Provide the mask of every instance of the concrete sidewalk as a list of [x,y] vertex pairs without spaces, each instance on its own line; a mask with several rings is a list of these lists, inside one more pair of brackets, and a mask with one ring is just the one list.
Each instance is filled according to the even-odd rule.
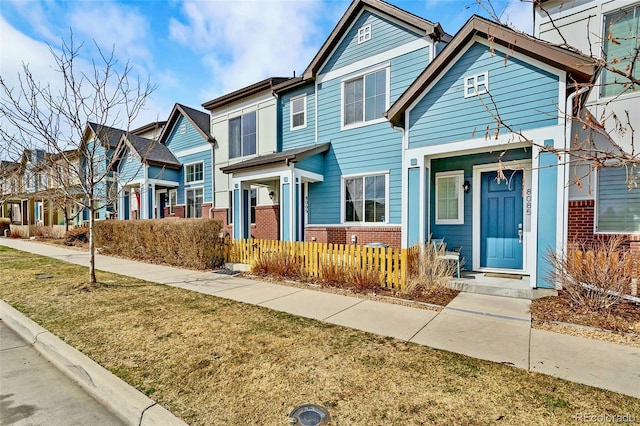
[[[96,264],[98,269],[282,311],[331,323],[505,364],[562,378],[572,381],[606,389],[640,398],[640,349],[540,330],[532,329],[528,300],[462,293],[440,312],[359,298],[287,286],[208,272],[200,272],[97,255]],[[0,244],[10,247],[81,265],[88,265],[88,253],[29,241],[0,238]]]

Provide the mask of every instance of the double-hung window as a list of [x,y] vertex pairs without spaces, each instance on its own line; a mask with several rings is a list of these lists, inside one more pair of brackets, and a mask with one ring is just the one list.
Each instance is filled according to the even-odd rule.
[[186,170],[185,175],[185,182],[188,183],[202,182],[204,179],[204,162],[199,162],[197,163],[189,164],[185,166]]
[[290,126],[291,130],[299,129],[306,127],[306,95],[292,98],[290,102]]
[[[630,167],[629,171],[624,167],[605,167],[598,170],[597,197],[596,202],[597,216],[596,231],[606,233],[635,233],[640,232],[640,188],[627,185],[629,181],[628,173],[633,173]],[[631,180],[635,180],[636,176],[630,176]]]
[[435,213],[436,215],[435,220],[436,224],[464,224],[464,197],[462,191],[464,176],[464,171],[453,171],[449,172],[436,173],[435,180],[435,196],[436,204]]
[[229,120],[229,158],[236,158],[256,154],[256,127],[256,112],[254,111]]
[[[604,58],[608,65],[616,68],[624,73],[630,73],[636,79],[640,78],[640,65],[637,60],[636,55],[640,40],[640,4],[630,8],[620,10],[605,16],[604,22],[603,47]],[[624,92],[630,92],[635,89],[627,77],[605,69],[602,73],[600,95],[604,97],[616,96]],[[636,85],[635,90],[640,90]]]
[[387,178],[388,174],[379,174],[354,177],[348,177],[343,179],[344,199],[343,199],[345,222],[380,223],[386,222],[386,212],[388,203]]
[[186,190],[186,198],[187,218],[200,218],[202,215],[203,193],[203,188],[195,188]]
[[256,217],[257,195],[257,190],[256,188],[252,188],[250,192],[250,220],[252,224],[256,224]]
[[388,70],[385,68],[344,82],[343,85],[343,117],[342,122],[343,126],[350,126],[375,120],[382,119],[384,113],[387,108],[388,92],[387,76]]

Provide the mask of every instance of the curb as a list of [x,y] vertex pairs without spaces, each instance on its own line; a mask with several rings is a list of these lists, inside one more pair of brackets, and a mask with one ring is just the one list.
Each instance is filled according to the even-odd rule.
[[164,425],[187,426],[187,424],[169,411],[110,372],[33,321],[25,316],[2,300],[0,300],[0,319],[31,345],[57,368],[79,385],[88,393],[118,416],[127,424],[137,426],[147,426]]

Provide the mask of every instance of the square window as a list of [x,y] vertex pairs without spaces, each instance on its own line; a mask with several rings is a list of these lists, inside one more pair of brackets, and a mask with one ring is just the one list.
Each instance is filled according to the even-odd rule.
[[185,182],[188,183],[200,182],[204,180],[204,165],[203,161],[198,163],[191,164],[184,166],[186,167],[185,176]]
[[[597,171],[597,189],[596,208],[597,212],[596,229],[597,232],[615,233],[640,233],[640,188],[634,187],[630,189],[628,183],[629,179],[626,167],[604,167]],[[630,179],[636,179],[638,176],[631,176]],[[630,169],[628,173],[633,173]]]
[[306,95],[291,99],[290,104],[290,126],[291,130],[299,128],[306,128]]
[[486,93],[489,91],[489,87],[488,70],[483,73],[467,77],[464,77],[464,97],[466,98]]
[[436,224],[464,224],[464,195],[462,191],[462,187],[464,178],[464,171],[448,172],[436,173],[435,180],[435,212],[436,216],[435,219]]
[[344,188],[344,198],[343,202],[344,210],[344,222],[350,222],[373,223],[382,223],[386,222],[386,211],[388,203],[387,178],[388,174],[379,174],[345,178],[343,182]]
[[367,41],[371,39],[371,26],[370,24],[363,27],[358,30],[357,43],[360,44]]
[[347,81],[343,85],[343,125],[346,126],[381,119],[387,107],[388,92],[387,81],[387,68]]

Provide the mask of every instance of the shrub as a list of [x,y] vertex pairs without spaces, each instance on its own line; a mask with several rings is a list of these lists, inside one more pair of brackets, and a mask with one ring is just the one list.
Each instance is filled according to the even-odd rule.
[[206,269],[219,266],[224,263],[226,247],[224,239],[219,236],[221,229],[221,222],[213,219],[182,219],[170,220],[159,219],[155,220],[122,221],[118,220],[99,221],[95,225],[95,240],[96,246],[101,248],[103,254],[110,254],[153,263],[161,263],[198,269]]
[[381,288],[381,280],[380,273],[376,269],[367,268],[363,269],[353,269],[348,271],[347,278],[351,284],[354,291],[366,293],[375,292]]
[[438,287],[442,288],[447,287],[452,277],[457,271],[456,263],[437,258],[445,251],[444,247],[437,249],[430,243],[424,246],[421,250],[416,250],[409,258],[408,276],[406,286],[404,291],[408,294],[418,294],[429,288]]
[[35,227],[33,231],[33,235],[39,237],[52,239],[59,238],[59,234],[50,226],[45,226],[39,225]]
[[77,227],[66,232],[64,240],[65,245],[69,246],[85,244],[89,242],[89,229],[86,227]]
[[252,264],[252,272],[259,275],[267,275],[277,277],[302,280],[305,275],[301,264],[297,260],[297,259],[279,251],[275,251],[273,252],[261,253]]
[[10,229],[10,219],[6,218],[0,218],[0,236],[3,236],[5,230]]
[[341,288],[347,286],[349,279],[348,275],[343,267],[333,263],[328,264],[323,264],[321,267],[320,276],[319,280],[321,284],[329,286]]
[[8,234],[8,238],[18,239],[22,238],[22,236],[19,232],[11,231]]
[[637,257],[626,250],[621,250],[622,237],[617,236],[604,241],[599,241],[590,247],[576,243],[572,244],[573,249],[567,254],[563,253],[559,255],[554,252],[550,252],[547,257],[552,266],[552,270],[548,277],[553,282],[559,283],[575,304],[591,311],[608,311],[621,301],[622,295],[629,288],[633,279],[637,277]]

